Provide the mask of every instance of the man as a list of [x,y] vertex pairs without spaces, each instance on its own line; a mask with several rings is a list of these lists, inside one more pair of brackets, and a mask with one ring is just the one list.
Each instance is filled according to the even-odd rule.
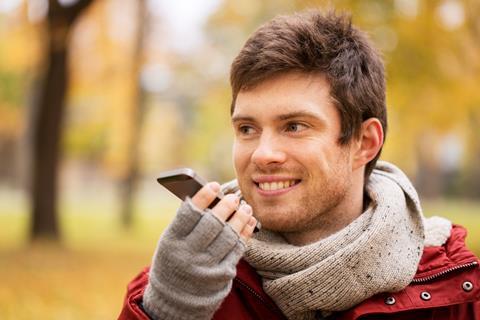
[[[424,219],[417,194],[407,177],[393,165],[377,161],[383,144],[387,125],[385,99],[384,67],[381,58],[363,32],[355,28],[346,16],[309,11],[289,16],[277,17],[259,28],[246,43],[232,64],[231,81],[233,96],[231,110],[235,138],[233,156],[237,180],[223,187],[228,194],[211,210],[207,208],[222,187],[213,181],[181,205],[174,220],[161,237],[151,268],[144,271],[130,285],[120,319],[475,319],[480,319],[480,275],[478,259],[464,247],[465,230],[441,218]],[[263,226],[261,231],[252,236],[257,218]],[[240,189],[242,197],[232,192]]]

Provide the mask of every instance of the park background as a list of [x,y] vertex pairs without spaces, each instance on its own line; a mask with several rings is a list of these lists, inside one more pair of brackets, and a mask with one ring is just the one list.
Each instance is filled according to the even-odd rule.
[[468,245],[480,255],[480,8],[480,0],[364,0],[360,1],[214,0],[0,0],[0,319],[113,319],[120,312],[127,282],[149,262],[159,236],[180,203],[155,182],[156,173],[179,166],[193,167],[204,177],[221,181],[233,178],[231,158],[232,133],[229,126],[230,89],[228,84],[230,63],[250,33],[271,17],[313,7],[352,11],[354,23],[366,30],[384,54],[388,81],[389,130],[382,158],[397,164],[407,172],[424,200],[424,214],[445,216],[469,228]]

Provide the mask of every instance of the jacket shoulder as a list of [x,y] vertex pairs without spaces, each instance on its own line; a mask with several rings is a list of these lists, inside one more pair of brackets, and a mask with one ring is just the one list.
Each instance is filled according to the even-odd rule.
[[444,245],[438,246],[426,247],[421,258],[415,278],[425,278],[448,270],[452,268],[457,268],[465,264],[474,263],[479,263],[479,259],[465,246],[465,239],[467,235],[467,231],[463,226],[453,224],[450,236]]
[[141,306],[142,304],[143,294],[146,287],[148,283],[148,279],[149,267],[145,267],[127,286],[127,292],[125,296],[122,310],[118,318],[120,320],[150,320],[149,316],[144,312]]
[[414,280],[405,288],[399,292],[378,294],[366,300],[353,308],[338,315],[338,319],[367,319],[371,318],[380,319],[417,319],[432,318],[435,313],[435,319],[480,319],[480,273],[479,260],[465,245],[466,230],[462,226],[454,225],[449,238],[445,245],[425,248]]

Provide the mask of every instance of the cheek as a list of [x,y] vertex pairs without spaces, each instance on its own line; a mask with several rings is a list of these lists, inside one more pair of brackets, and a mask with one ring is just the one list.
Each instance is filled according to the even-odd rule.
[[237,176],[242,173],[242,169],[243,169],[248,165],[249,155],[248,150],[243,144],[238,142],[234,142],[232,150],[233,161],[236,172],[237,172]]
[[321,139],[318,139],[313,143],[309,145],[308,152],[312,152],[312,154],[316,154],[318,158],[324,159],[325,161],[332,162],[337,162],[342,155],[342,159],[345,152],[345,147],[338,145],[336,138],[328,136]]
[[317,140],[315,141],[309,141],[309,143],[297,144],[296,143],[295,150],[301,150],[301,152],[296,152],[293,157],[300,163],[310,168],[312,167],[317,167],[321,168],[325,166],[330,160],[332,158],[331,153],[332,147],[321,140]]

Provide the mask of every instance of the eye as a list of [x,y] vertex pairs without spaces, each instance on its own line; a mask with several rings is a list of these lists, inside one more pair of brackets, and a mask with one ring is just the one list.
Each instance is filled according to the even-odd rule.
[[249,135],[254,133],[255,131],[255,130],[252,126],[246,125],[240,125],[238,128],[239,133],[243,135]]
[[308,128],[305,124],[300,123],[296,122],[291,122],[286,125],[286,131],[289,132],[299,132],[304,130]]

